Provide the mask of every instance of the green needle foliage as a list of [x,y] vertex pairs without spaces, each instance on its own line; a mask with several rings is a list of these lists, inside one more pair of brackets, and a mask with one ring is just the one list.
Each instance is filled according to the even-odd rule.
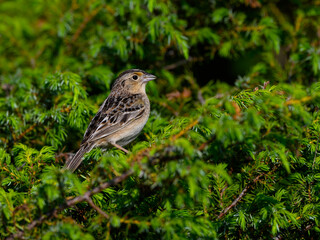
[[[168,0],[54,1],[13,0],[0,2],[0,239],[269,239],[320,239],[320,112],[320,1],[287,0],[176,1]],[[84,131],[106,97],[118,73],[129,68],[141,68],[158,76],[157,80],[148,84],[147,88],[152,110],[147,124],[138,138],[127,147],[131,153],[127,155],[116,149],[95,149],[85,155],[85,160],[75,174],[62,170],[64,163],[79,147]]]

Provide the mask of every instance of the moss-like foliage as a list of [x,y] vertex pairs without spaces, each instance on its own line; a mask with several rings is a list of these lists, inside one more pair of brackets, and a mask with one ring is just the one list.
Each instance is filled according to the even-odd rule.
[[[7,239],[196,239],[319,239],[320,191],[320,82],[320,7],[318,1],[289,0],[285,1],[250,0],[208,1],[138,0],[44,1],[15,0],[0,2],[0,239]],[[79,147],[83,134],[91,119],[110,91],[113,81],[120,72],[130,68],[140,68],[158,76],[157,80],[149,83],[147,89],[152,109],[149,121],[138,138],[126,148],[132,153],[126,155],[116,148],[91,150],[75,174],[62,170],[64,163]]]

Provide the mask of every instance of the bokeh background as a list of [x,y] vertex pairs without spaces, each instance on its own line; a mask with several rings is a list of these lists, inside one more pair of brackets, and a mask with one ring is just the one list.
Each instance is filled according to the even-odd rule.
[[[116,1],[1,1],[1,50],[0,68],[3,83],[6,76],[12,76],[27,72],[32,75],[34,69],[42,69],[34,75],[44,77],[48,71],[74,71],[87,81],[87,86],[96,85],[96,90],[104,91],[118,72],[125,69],[135,67],[151,70],[161,76],[168,74],[175,76],[192,75],[201,86],[211,81],[219,81],[233,84],[240,77],[251,77],[251,81],[258,80],[267,75],[269,80],[274,82],[295,81],[309,83],[317,80],[319,70],[318,66],[319,26],[319,1],[258,1],[254,0],[230,1],[125,1],[120,4]],[[309,75],[300,75],[303,70]]]

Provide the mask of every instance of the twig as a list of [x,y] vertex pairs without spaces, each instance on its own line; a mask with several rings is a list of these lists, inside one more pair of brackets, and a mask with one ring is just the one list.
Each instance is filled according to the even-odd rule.
[[241,27],[236,27],[236,31],[239,32],[241,32],[246,31],[244,32],[251,31],[260,31],[264,29],[265,28],[267,27],[263,26],[243,26]]
[[100,208],[96,205],[94,203],[90,197],[89,196],[86,200],[92,208],[93,208],[100,214],[106,218],[109,219],[109,215],[106,213]]
[[173,108],[166,103],[164,102],[160,102],[159,104],[164,107],[168,109],[170,111],[176,116],[178,116],[178,112]]
[[100,6],[92,11],[93,12],[90,12],[88,16],[85,17],[83,21],[78,28],[72,38],[72,42],[75,42],[78,38],[88,23],[92,19],[95,17],[104,6],[105,5],[102,5]]
[[[308,225],[303,229],[300,230],[301,234],[302,234],[307,231],[314,227],[315,225],[314,221],[313,223],[312,223]],[[272,238],[275,240],[279,240],[283,239],[283,237],[280,232],[276,237]]]
[[93,189],[88,191],[83,195],[79,196],[67,201],[67,206],[72,206],[76,204],[87,200],[88,198],[97,193],[99,193],[103,190],[117,184],[121,182],[131,175],[132,175],[134,171],[131,169],[129,170],[121,175],[121,176],[116,177],[113,179],[107,182],[101,184],[97,187]]
[[201,144],[199,148],[197,149],[200,151],[204,150],[204,149],[217,138],[213,137],[212,138],[205,142]]
[[172,70],[185,64],[189,62],[194,62],[201,61],[204,59],[200,57],[190,57],[187,59],[180,60],[172,64],[165,66],[164,67],[165,70]]
[[[220,200],[222,200],[223,197],[226,189],[227,189],[227,186],[226,186],[221,190],[220,195]],[[222,207],[220,208],[223,208],[223,203],[224,202],[220,201],[220,204],[218,204]]]
[[[248,190],[250,186],[248,185],[247,185],[240,194],[232,203],[231,205],[230,205],[226,208],[219,214],[218,219],[222,218],[230,209],[237,205],[237,204],[243,197]],[[260,176],[259,174],[258,178]]]
[[[109,181],[101,184],[97,187],[93,189],[88,191],[83,195],[79,196],[67,201],[66,203],[62,205],[50,212],[46,214],[31,222],[26,228],[26,230],[30,231],[31,230],[38,225],[42,223],[46,220],[49,219],[54,216],[59,212],[67,208],[75,205],[81,202],[87,201],[97,212],[101,214],[105,217],[109,218],[109,216],[101,209],[95,205],[92,201],[91,196],[104,190],[105,189],[117,184],[123,181],[135,172],[131,169],[124,173],[120,176],[116,177]],[[20,239],[24,236],[24,231],[18,231],[17,233],[12,235],[5,239],[8,239],[6,240]]]
[[312,170],[314,170],[315,160],[316,162],[317,150],[318,150],[320,135],[317,140],[315,151],[314,157],[313,161]]
[[200,89],[199,89],[197,93],[197,97],[198,99],[202,106],[203,105],[205,104],[205,101],[202,95],[202,93]]
[[[28,225],[26,229],[29,231],[33,229],[35,227],[40,224],[47,219],[57,214],[58,211],[62,210],[62,207],[58,207],[60,208],[55,209],[52,211],[44,215],[43,215],[37,219],[33,221],[29,224]],[[18,231],[17,233],[10,236],[5,239],[7,240],[22,239],[24,234],[24,231]]]
[[219,214],[218,219],[222,218],[223,216],[227,214],[229,210],[237,205],[240,200],[244,197],[246,193],[252,185],[256,183],[261,177],[272,173],[278,168],[278,165],[276,165],[271,171],[262,173],[255,178],[252,182],[247,184],[238,197],[233,201],[231,205],[230,205],[226,208]]
[[232,204],[227,207],[219,214],[218,219],[220,219],[229,212],[229,210],[237,205],[240,200],[244,197],[247,191],[248,191],[252,184],[256,183],[261,177],[267,174],[267,172],[264,172],[257,176],[251,183],[247,184],[240,194],[239,195],[232,203]]
[[14,138],[15,141],[20,140],[28,133],[32,131],[36,126],[38,123],[34,123],[33,125],[28,128],[17,137],[16,138],[15,140]]
[[170,140],[173,141],[177,139],[178,138],[179,138],[187,132],[193,127],[199,123],[199,120],[196,120],[191,123],[185,128],[177,134],[171,137]]
[[175,63],[168,65],[163,68],[166,70],[171,70],[183,65],[190,61],[191,61],[192,58],[191,57],[188,59],[181,60]]

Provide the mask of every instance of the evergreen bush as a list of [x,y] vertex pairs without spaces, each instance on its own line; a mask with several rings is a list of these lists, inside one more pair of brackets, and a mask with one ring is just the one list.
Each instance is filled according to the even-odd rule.
[[[0,2],[0,233],[1,239],[253,239],[319,239],[320,187],[320,113],[320,8],[319,1],[290,0],[286,1],[249,0],[207,1],[141,0],[107,1],[101,0],[57,1],[13,0]],[[129,156],[114,148],[105,151],[98,148],[85,155],[85,160],[74,174],[61,169],[65,162],[79,147],[84,131],[108,94],[113,81],[119,72],[131,68],[141,68],[158,76],[157,80],[148,84],[147,91],[150,98],[152,113],[141,135],[128,146]]]

